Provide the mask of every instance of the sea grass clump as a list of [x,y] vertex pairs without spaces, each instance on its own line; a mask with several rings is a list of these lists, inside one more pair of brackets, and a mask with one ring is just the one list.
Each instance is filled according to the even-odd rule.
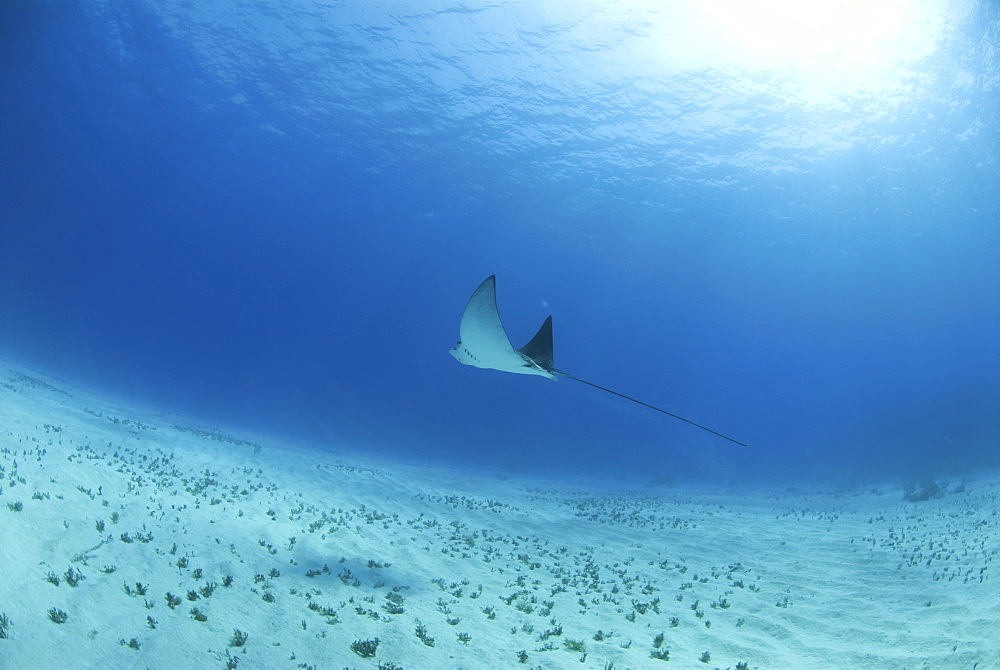
[[350,647],[352,651],[363,658],[369,658],[375,656],[380,641],[378,637],[368,640],[358,640],[351,643]]

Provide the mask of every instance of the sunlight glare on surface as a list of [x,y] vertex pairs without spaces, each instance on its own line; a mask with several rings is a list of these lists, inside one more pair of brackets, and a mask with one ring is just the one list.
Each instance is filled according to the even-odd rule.
[[748,71],[792,74],[830,92],[847,92],[884,86],[899,70],[932,54],[946,31],[955,2],[951,0],[753,0],[703,0],[697,3],[678,3],[660,17],[665,38],[660,40],[661,56],[671,69],[696,69],[706,67],[737,67]]
[[880,2],[863,2],[859,0],[828,0],[824,2],[796,2],[792,0],[716,0],[705,3],[705,11],[715,18],[726,38],[733,41],[735,48],[792,58],[825,55],[859,60],[877,58],[880,51],[884,56],[888,46],[897,42],[904,27],[905,0],[884,0]]

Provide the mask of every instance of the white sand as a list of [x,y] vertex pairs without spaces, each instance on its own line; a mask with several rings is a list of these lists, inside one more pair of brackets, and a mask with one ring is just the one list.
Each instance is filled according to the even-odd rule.
[[[631,490],[494,476],[381,461],[356,454],[324,452],[193,424],[105,399],[8,363],[0,363],[0,611],[0,633],[0,667],[20,670],[78,668],[318,668],[727,668],[745,662],[749,668],[1000,668],[1000,590],[993,572],[1000,545],[999,478],[982,477],[936,500],[905,504],[899,486],[835,492],[732,491],[686,488]],[[375,657],[364,658],[350,649],[352,642],[379,639]],[[249,634],[244,646],[232,646],[235,628]],[[65,578],[70,568],[85,578],[74,587]],[[434,641],[431,647],[416,636],[418,623]],[[50,608],[67,613],[63,624],[49,619]],[[168,591],[181,599],[175,609],[167,606]],[[666,662],[650,655],[670,650]],[[192,618],[196,606],[207,620]]]

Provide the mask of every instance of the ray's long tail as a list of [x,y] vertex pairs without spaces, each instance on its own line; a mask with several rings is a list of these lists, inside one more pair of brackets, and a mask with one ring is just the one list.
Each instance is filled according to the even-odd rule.
[[695,422],[639,400],[607,388],[579,378],[561,370],[550,368],[549,371],[559,375],[590,386],[638,404],[662,413],[706,431],[741,446],[747,447],[748,445]]

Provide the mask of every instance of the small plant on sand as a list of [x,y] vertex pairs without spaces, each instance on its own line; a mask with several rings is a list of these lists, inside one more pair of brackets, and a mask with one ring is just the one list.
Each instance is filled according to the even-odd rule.
[[428,635],[426,627],[418,621],[416,627],[415,634],[426,646],[433,647],[435,643],[435,639]]
[[83,574],[71,567],[66,572],[63,576],[67,584],[72,587],[78,586],[79,582],[83,581],[86,578]]
[[704,651],[699,658],[700,662],[707,664],[711,661],[711,655],[708,651]]
[[548,629],[539,634],[538,639],[539,642],[544,642],[549,638],[555,636],[561,636],[563,632],[562,624],[556,624],[554,628]]
[[234,647],[243,647],[246,643],[248,639],[248,633],[241,631],[235,628],[231,640],[230,645]]
[[398,594],[391,594],[387,594],[387,599],[391,596],[396,595],[399,599],[398,601],[390,600],[383,604],[383,609],[389,614],[393,614],[397,615],[405,612],[403,605],[402,597],[398,596]]
[[378,637],[368,640],[358,640],[351,643],[350,647],[353,652],[364,658],[374,657],[377,651],[380,641]]
[[60,609],[54,608],[48,609],[48,615],[51,620],[56,623],[59,624],[65,623],[68,619],[68,614]]

